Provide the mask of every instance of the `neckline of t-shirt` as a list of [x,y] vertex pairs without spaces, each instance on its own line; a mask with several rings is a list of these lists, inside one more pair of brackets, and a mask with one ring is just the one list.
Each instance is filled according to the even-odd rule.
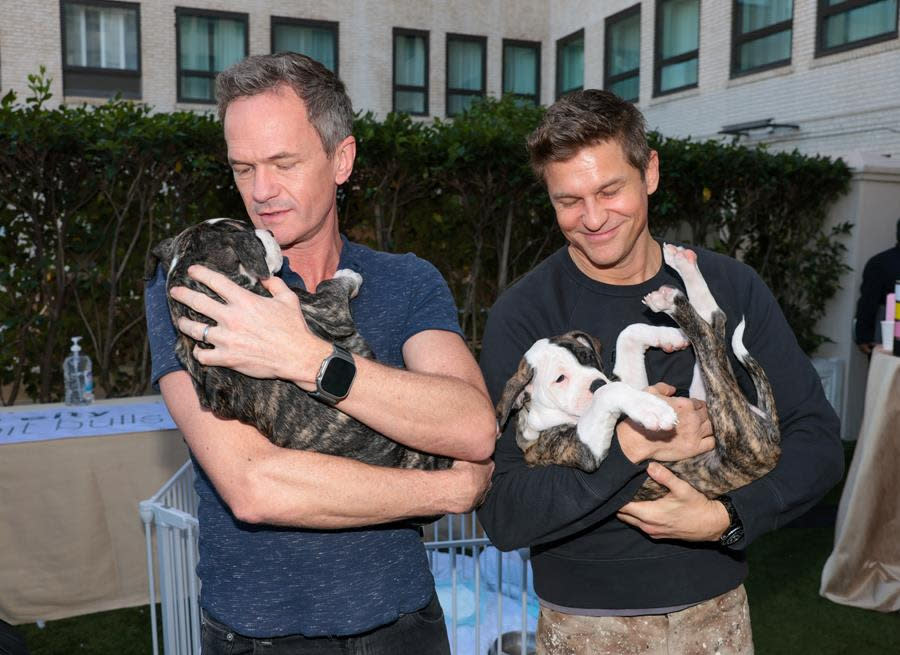
[[[577,267],[568,250],[568,245],[564,245],[556,254],[562,259],[562,267],[568,276],[581,287],[593,293],[601,295],[621,297],[642,297],[648,293],[656,290],[663,284],[672,284],[673,279],[678,279],[667,265],[661,260],[660,268],[651,278],[641,283],[633,285],[617,285],[605,283],[589,277]],[[661,247],[659,239],[654,238],[655,242]]]
[[[342,246],[339,260],[338,269],[343,269],[347,268],[359,272],[359,263],[356,253],[357,244],[351,241],[341,232],[340,237],[342,242]],[[276,275],[282,278],[285,283],[295,288],[299,287],[306,291],[305,283],[300,275],[294,271],[290,266],[289,259],[285,256],[283,256],[282,266]]]

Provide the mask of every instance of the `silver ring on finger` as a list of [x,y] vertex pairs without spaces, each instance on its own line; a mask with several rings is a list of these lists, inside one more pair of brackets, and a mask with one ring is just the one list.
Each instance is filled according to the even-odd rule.
[[207,338],[211,325],[207,324],[204,328],[202,334],[201,340],[202,342],[207,344],[209,343]]

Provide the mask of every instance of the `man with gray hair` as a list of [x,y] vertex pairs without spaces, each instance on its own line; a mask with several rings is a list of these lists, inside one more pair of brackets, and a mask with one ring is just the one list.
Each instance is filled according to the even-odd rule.
[[[272,231],[286,259],[280,274],[264,282],[272,297],[255,296],[208,269],[194,266],[189,274],[219,294],[224,304],[184,288],[172,289],[172,297],[214,320],[205,339],[215,347],[194,351],[201,364],[228,367],[254,377],[288,380],[396,441],[413,448],[458,459],[449,471],[376,468],[350,459],[275,447],[253,427],[220,419],[201,409],[191,381],[174,356],[175,327],[199,340],[205,324],[184,319],[172,327],[166,306],[163,272],[148,283],[146,299],[154,378],[192,453],[199,496],[202,639],[203,653],[288,653],[449,654],[446,630],[418,529],[405,519],[467,511],[480,500],[489,482],[496,423],[480,372],[459,331],[456,309],[446,283],[432,265],[414,256],[379,253],[350,241],[339,232],[335,190],[351,175],[357,144],[351,132],[353,112],[341,80],[309,57],[287,53],[247,57],[217,78],[217,95],[231,171],[254,226]],[[289,284],[312,291],[342,267],[360,272],[365,282],[351,304],[357,327],[377,355],[378,362],[344,352],[310,333]],[[344,374],[337,382],[324,374],[337,358]]]

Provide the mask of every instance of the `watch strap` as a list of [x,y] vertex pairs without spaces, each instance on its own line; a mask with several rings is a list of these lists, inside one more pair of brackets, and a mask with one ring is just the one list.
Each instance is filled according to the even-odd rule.
[[720,537],[718,542],[723,546],[732,546],[741,540],[744,536],[744,532],[743,525],[731,499],[730,495],[724,494],[715,499],[723,504],[728,514],[729,520],[729,525]]

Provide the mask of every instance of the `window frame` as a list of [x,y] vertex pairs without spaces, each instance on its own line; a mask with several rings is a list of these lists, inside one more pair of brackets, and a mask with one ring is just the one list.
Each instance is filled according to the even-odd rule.
[[270,53],[275,54],[275,35],[276,27],[280,25],[303,27],[308,27],[329,30],[333,35],[334,74],[339,77],[339,22],[333,21],[277,16],[274,15],[270,17]]
[[[72,82],[67,82],[66,77],[79,76],[88,80],[100,78],[108,81],[117,80],[133,80],[135,89],[117,89],[116,92],[121,93],[123,98],[138,100],[142,98],[142,62],[141,39],[141,22],[140,3],[115,0],[60,0],[61,54],[61,59],[63,74],[63,95],[81,97],[112,97],[116,94],[97,93],[70,92],[66,89]],[[137,66],[135,70],[72,65],[67,63],[66,59],[67,47],[67,39],[65,19],[65,11],[66,5],[81,5],[110,8],[131,9],[135,11],[137,24]]]
[[730,78],[735,78],[789,65],[791,64],[793,52],[793,43],[791,43],[791,53],[787,58],[743,70],[738,70],[740,47],[744,44],[782,32],[791,30],[791,40],[793,40],[793,26],[794,14],[792,1],[791,15],[790,19],[745,33],[739,33],[740,11],[740,0],[732,0],[732,21]]
[[582,28],[571,33],[556,40],[556,69],[555,92],[555,98],[558,99],[565,94],[584,89],[584,64],[582,68],[582,83],[580,87],[573,87],[564,91],[561,90],[562,67],[562,59],[560,55],[562,48],[570,43],[579,39],[584,43],[585,39],[585,30]]
[[[662,23],[661,17],[662,7],[668,0],[656,0],[654,33],[654,64],[653,97],[660,97],[699,87],[700,22],[701,18],[702,4],[701,0],[696,0],[698,7],[698,24],[697,28],[698,42],[697,49],[665,59],[661,57]],[[698,68],[697,82],[663,91],[660,89],[662,72],[663,67],[697,58]]]
[[[430,90],[430,32],[426,30],[421,30],[408,28],[392,27],[392,58],[391,62],[392,78],[391,104],[393,112],[397,113],[396,104],[396,97],[397,91],[415,91],[424,93],[424,112],[402,112],[412,116],[428,116],[430,104],[429,100]],[[418,86],[397,84],[396,77],[397,36],[418,36],[424,39],[425,56],[424,69],[424,86]]]
[[[638,67],[624,73],[610,74],[611,50],[611,42],[609,38],[610,28],[617,23],[630,18],[636,14],[639,18],[640,24],[641,6],[641,2],[607,17],[604,23],[604,77],[603,88],[608,90],[612,84],[637,76],[640,81],[640,61]],[[629,102],[635,103],[639,102],[640,92],[639,88],[637,98],[631,99],[623,99]]]
[[898,38],[898,15],[900,15],[900,0],[895,5],[895,12],[893,24],[893,30],[871,37],[832,47],[825,47],[825,25],[826,19],[833,15],[840,14],[873,4],[878,0],[846,0],[842,4],[828,7],[824,0],[817,0],[816,19],[815,58],[826,56]]
[[[445,37],[445,116],[451,117],[459,114],[449,114],[449,99],[451,94],[456,95],[485,97],[487,84],[487,36],[481,36],[447,32]],[[482,84],[480,89],[465,89],[449,86],[449,76],[450,58],[449,53],[451,41],[463,42],[478,43],[482,46],[481,71]]]
[[174,8],[176,17],[175,25],[176,45],[176,99],[179,103],[202,104],[215,105],[216,101],[214,97],[208,100],[204,99],[187,98],[182,96],[180,80],[183,73],[199,77],[208,77],[214,81],[218,73],[191,69],[182,69],[180,56],[182,47],[181,40],[179,20],[181,16],[196,16],[210,18],[222,18],[244,22],[244,58],[249,55],[249,13],[235,12],[178,6]]
[[[540,104],[541,88],[541,66],[542,42],[525,40],[511,39],[502,38],[501,67],[501,95],[506,95],[507,93],[516,97],[533,100],[536,107]],[[516,47],[532,49],[536,52],[535,94],[524,94],[505,91],[506,79],[506,45]]]

